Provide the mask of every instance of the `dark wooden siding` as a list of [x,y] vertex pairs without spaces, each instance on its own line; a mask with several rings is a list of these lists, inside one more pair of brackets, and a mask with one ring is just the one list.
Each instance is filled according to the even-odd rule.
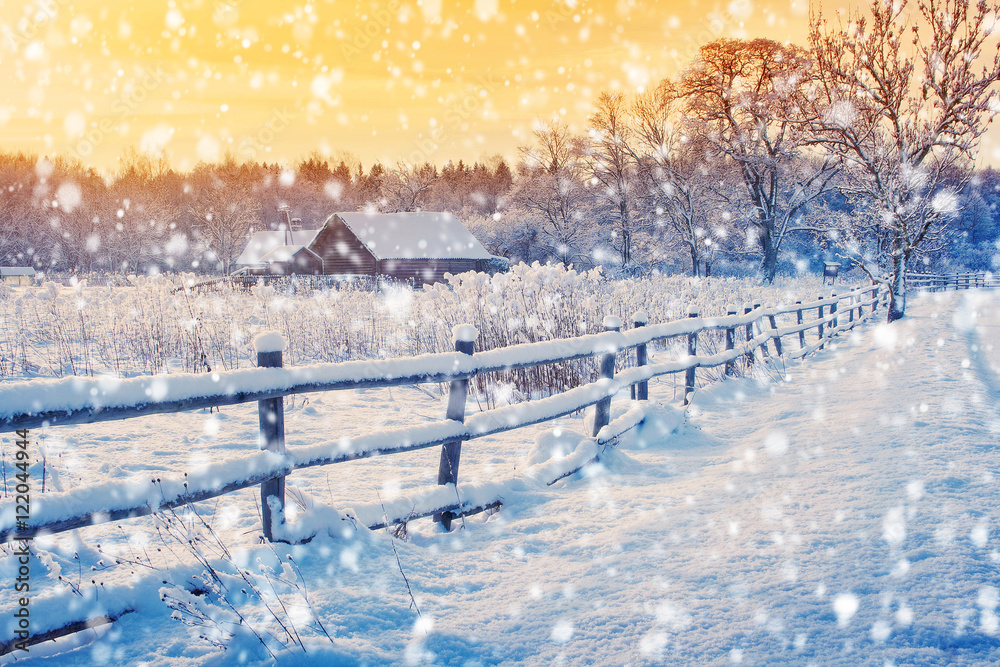
[[373,255],[349,229],[337,218],[333,216],[319,233],[310,248],[323,259],[325,274],[337,274],[372,275],[376,273],[376,262]]
[[450,273],[455,274],[477,270],[478,262],[474,259],[386,259],[381,261],[380,273],[400,279],[415,279],[418,284],[440,282],[444,281],[444,273]]
[[304,249],[293,255],[289,262],[273,262],[269,264],[270,269],[269,273],[276,275],[319,275],[323,273],[322,264],[320,259],[311,253]]

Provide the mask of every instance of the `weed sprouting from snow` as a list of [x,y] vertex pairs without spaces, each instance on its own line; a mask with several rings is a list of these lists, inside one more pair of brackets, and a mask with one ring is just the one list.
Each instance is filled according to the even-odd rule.
[[383,519],[386,524],[386,528],[390,535],[390,545],[394,554],[398,569],[403,579],[411,604],[411,608],[415,610],[418,618],[422,618],[420,610],[407,577],[404,570],[397,550],[394,543],[395,535],[389,529],[389,523],[386,510],[380,496],[376,490],[379,501],[382,506],[383,514]]
[[171,617],[194,628],[202,639],[226,651],[241,635],[258,644],[274,659],[278,651],[291,650],[307,651],[302,631],[313,624],[333,644],[332,638],[311,602],[305,580],[290,553],[283,559],[272,544],[268,544],[270,553],[267,558],[258,555],[250,565],[248,553],[231,551],[211,524],[190,504],[182,515],[171,509],[154,515],[159,536],[177,558],[176,547],[202,567],[202,572],[182,584],[165,580],[159,597],[172,611]]

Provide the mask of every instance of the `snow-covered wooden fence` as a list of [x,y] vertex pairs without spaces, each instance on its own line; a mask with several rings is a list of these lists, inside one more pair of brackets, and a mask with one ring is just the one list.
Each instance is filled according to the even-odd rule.
[[991,288],[1000,287],[1000,276],[984,272],[977,273],[927,274],[908,273],[906,277],[907,285],[912,288],[929,291],[938,291],[983,288]]
[[[741,314],[733,307],[725,317],[702,318],[693,312],[685,319],[650,326],[640,313],[629,330],[622,332],[619,318],[606,318],[604,333],[473,352],[474,327],[456,327],[456,351],[405,358],[281,367],[281,347],[273,337],[262,337],[258,349],[258,368],[225,372],[116,379],[79,377],[0,384],[0,432],[115,420],[258,401],[262,452],[186,473],[183,477],[157,478],[139,483],[110,483],[36,498],[28,523],[17,521],[13,502],[0,506],[0,542],[147,515],[260,484],[262,497],[263,531],[268,540],[283,538],[284,478],[299,469],[442,446],[438,492],[430,492],[404,516],[389,516],[368,526],[374,528],[432,515],[448,527],[453,519],[496,507],[503,501],[485,489],[456,491],[461,450],[465,442],[561,417],[596,405],[591,455],[573,469],[561,471],[549,484],[571,474],[597,458],[600,446],[611,444],[642,421],[649,379],[684,371],[684,404],[695,387],[696,369],[724,366],[724,376],[733,374],[738,364],[753,365],[772,343],[775,354],[798,359],[824,346],[833,337],[871,316],[884,302],[885,290],[872,286],[807,302],[773,307],[746,306]],[[295,393],[409,385],[421,383],[450,383],[447,420],[287,450],[284,444],[283,397]],[[549,397],[464,415],[469,380],[480,374],[569,361],[589,357],[600,360],[600,377],[592,382]],[[687,354],[671,360],[651,363],[646,347],[653,342],[687,337]],[[725,350],[699,357],[699,336],[709,331],[724,332]],[[611,421],[611,398],[630,386],[637,406]],[[615,357],[636,349],[636,364],[615,374]],[[799,343],[793,350],[786,340],[794,335]]]

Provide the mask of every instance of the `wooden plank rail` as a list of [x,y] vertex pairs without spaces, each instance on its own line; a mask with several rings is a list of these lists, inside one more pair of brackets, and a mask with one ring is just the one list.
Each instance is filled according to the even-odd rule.
[[944,291],[950,289],[995,288],[1000,287],[1000,276],[985,272],[975,272],[962,274],[957,273],[947,274],[927,274],[907,273],[906,282],[908,286],[929,291]]

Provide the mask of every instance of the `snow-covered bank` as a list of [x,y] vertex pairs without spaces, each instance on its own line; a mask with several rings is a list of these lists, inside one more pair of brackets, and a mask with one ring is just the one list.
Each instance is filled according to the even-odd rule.
[[[523,472],[553,456],[570,457],[588,429],[579,418],[476,441],[463,449],[462,478],[472,485],[519,476],[525,483],[507,486],[503,510],[445,535],[426,519],[408,524],[406,542],[344,525],[342,533],[299,547],[262,547],[250,543],[260,526],[250,490],[198,509],[230,546],[231,560],[205,547],[217,569],[251,568],[266,592],[269,571],[309,652],[278,651],[279,662],[329,664],[627,664],[913,664],[988,663],[1000,660],[997,638],[998,492],[996,380],[986,374],[995,357],[986,337],[1000,321],[995,300],[953,293],[913,299],[908,318],[889,326],[867,326],[801,363],[795,362],[757,380],[728,381],[697,393],[683,434],[658,439],[676,423],[650,423],[621,450],[607,452],[602,464],[549,487]],[[139,611],[122,617],[100,640],[59,656],[60,664],[215,663],[269,659],[253,636],[238,633],[229,654],[190,634],[158,597],[157,576],[182,587],[202,571],[183,544],[160,540],[149,518],[122,525],[93,528],[51,539],[48,565],[32,571],[43,590],[68,602],[80,598],[55,573],[91,590],[90,579],[126,586],[136,570]],[[237,405],[216,416],[204,413],[151,417],[133,434],[108,425],[53,428],[49,458],[63,485],[211,461],[256,444],[256,412]],[[445,401],[410,388],[318,396],[287,409],[288,447],[441,417]],[[427,451],[295,473],[290,479],[306,495],[348,517],[355,506],[391,503],[435,473],[437,452]],[[273,597],[236,599],[258,632],[283,636],[263,605]],[[146,552],[163,561],[162,569],[96,565],[110,553],[132,560]],[[307,596],[278,576],[289,553],[302,572]],[[671,399],[670,380],[651,385],[652,398]],[[311,619],[310,606],[334,639],[331,644]],[[11,581],[10,555],[0,562],[3,581]],[[400,571],[404,572],[420,614],[413,607]]]

